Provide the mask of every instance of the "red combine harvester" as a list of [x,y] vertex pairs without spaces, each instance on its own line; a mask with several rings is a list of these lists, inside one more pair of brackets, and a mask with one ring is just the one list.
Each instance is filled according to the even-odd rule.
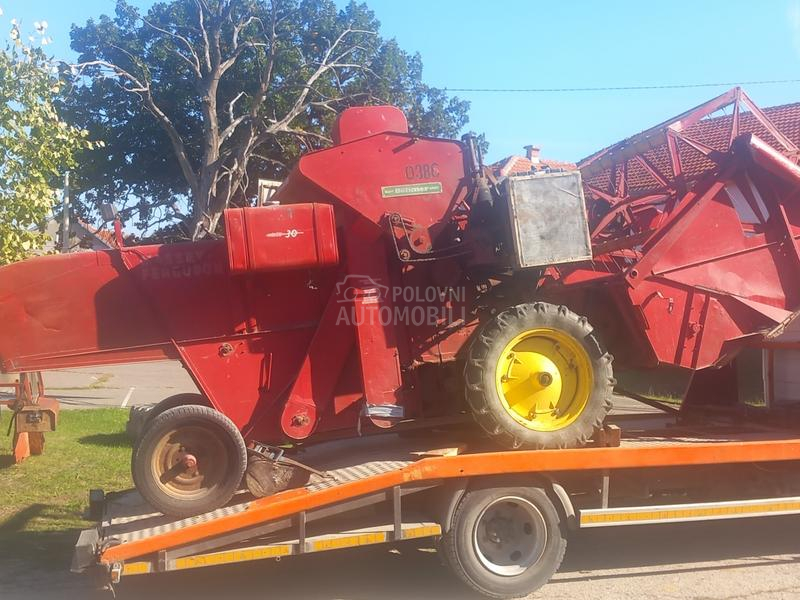
[[[153,410],[134,451],[133,472],[144,500],[135,492],[89,495],[98,526],[82,532],[74,550],[73,571],[97,570],[109,586],[121,578],[423,538],[435,538],[444,560],[465,583],[489,598],[523,597],[547,582],[561,563],[573,529],[800,514],[800,439],[796,420],[756,417],[800,399],[798,298],[800,195],[796,145],[800,140],[800,104],[761,111],[738,89],[585,160],[579,173],[533,174],[496,181],[486,175],[472,144],[410,136],[396,108],[349,109],[340,116],[333,148],[305,156],[276,196],[279,205],[226,213],[227,240],[41,259],[0,270],[0,321],[12,324],[13,339],[0,338],[0,356],[7,371],[171,357],[181,359],[204,395],[169,398]],[[611,416],[587,445],[607,413],[613,378],[602,338],[627,366],[677,365],[694,374],[682,408]],[[708,404],[739,404],[736,363],[752,351],[763,358],[746,376],[764,381],[765,406],[684,412]],[[181,515],[223,502],[241,478],[247,448],[247,483],[257,498],[238,493],[227,505],[197,517],[176,519],[153,510]],[[489,442],[465,428],[436,427],[469,410],[488,433]],[[356,434],[387,430],[423,426],[414,436]],[[730,105],[731,115],[713,118],[713,112]],[[292,475],[311,472],[303,486]],[[589,237],[582,185],[588,198]]]
[[[776,340],[790,329],[800,307],[800,202],[800,175],[798,143],[800,139],[794,105],[761,111],[738,87],[672,119],[596,153],[579,164],[586,193],[594,258],[591,262],[549,269],[546,296],[565,302],[591,320],[619,363],[630,366],[674,365],[694,370],[682,409],[736,402],[737,390],[736,354],[746,346],[789,349],[792,345]],[[730,107],[729,116],[709,118],[713,113]]]
[[490,436],[505,448],[560,448],[584,445],[601,425],[610,408],[613,385],[611,358],[587,321],[564,307],[536,301],[536,287],[544,266],[591,258],[580,176],[576,171],[489,182],[473,143],[410,135],[404,114],[393,107],[367,107],[344,110],[336,125],[333,147],[304,156],[267,207],[230,209],[225,214],[226,239],[36,258],[0,269],[0,358],[4,372],[17,372],[162,359],[180,359],[203,394],[168,398],[152,410],[134,449],[132,471],[138,490],[158,511],[179,517],[218,508],[232,497],[246,470],[248,487],[256,495],[268,495],[292,483],[299,469],[285,466],[288,455],[278,445],[316,442],[409,423],[427,427],[460,417],[467,407]]

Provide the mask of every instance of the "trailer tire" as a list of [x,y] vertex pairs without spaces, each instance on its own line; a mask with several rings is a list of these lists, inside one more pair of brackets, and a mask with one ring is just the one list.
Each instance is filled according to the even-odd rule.
[[[144,499],[165,515],[181,518],[199,514],[219,508],[229,501],[240,485],[247,463],[247,450],[240,431],[228,417],[210,407],[195,405],[182,405],[167,410],[154,418],[144,433],[132,457],[132,476],[138,490]],[[191,467],[191,458],[196,464]]]
[[460,501],[455,511],[451,525],[443,537],[441,545],[445,561],[462,581],[484,596],[500,599],[524,597],[547,583],[562,562],[566,548],[566,539],[563,533],[558,512],[543,489],[532,487],[488,487],[468,491]]
[[[586,318],[573,313],[565,307],[541,302],[513,306],[497,314],[476,333],[469,349],[465,369],[466,398],[476,421],[493,439],[506,448],[564,448],[585,445],[601,426],[612,406],[611,402],[614,384],[611,355],[606,352]],[[520,380],[524,385],[514,384],[513,380]]]

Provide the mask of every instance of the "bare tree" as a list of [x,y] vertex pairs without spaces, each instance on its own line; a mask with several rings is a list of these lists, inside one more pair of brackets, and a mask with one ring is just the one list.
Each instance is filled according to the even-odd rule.
[[[304,55],[301,47],[292,44],[292,27],[283,27],[289,15],[281,0],[257,3],[252,0],[183,0],[190,3],[194,19],[192,26],[150,21],[145,17],[139,17],[183,68],[199,97],[202,116],[202,142],[199,151],[187,147],[187,141],[159,100],[159,90],[145,59],[121,47],[116,47],[122,61],[90,60],[74,66],[79,77],[112,78],[125,92],[135,95],[165,131],[191,194],[191,229],[194,240],[213,233],[223,211],[237,195],[244,195],[248,186],[248,165],[254,159],[275,160],[258,153],[263,146],[289,137],[306,146],[328,140],[324,135],[307,131],[298,126],[298,120],[314,111],[334,111],[364,92],[348,91],[347,82],[369,70],[369,47],[377,32],[346,25],[317,40],[313,55]],[[248,61],[248,73],[254,73],[255,84],[234,94],[222,94],[221,85],[242,61]],[[276,76],[278,61],[284,60],[290,54],[294,77]],[[267,102],[271,95],[279,92],[289,102]]]

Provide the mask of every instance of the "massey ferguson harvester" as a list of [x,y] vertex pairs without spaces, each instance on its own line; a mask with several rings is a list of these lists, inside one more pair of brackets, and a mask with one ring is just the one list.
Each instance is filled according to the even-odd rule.
[[[579,165],[580,172],[536,173],[496,180],[484,166],[472,142],[425,138],[409,133],[404,115],[393,107],[351,108],[340,114],[331,148],[304,155],[268,206],[226,210],[224,239],[37,258],[0,269],[0,356],[3,372],[21,373],[68,367],[169,359],[182,361],[201,393],[168,398],[150,411],[134,446],[131,473],[141,496],[94,497],[101,524],[83,532],[76,548],[74,570],[101,567],[107,579],[421,537],[441,537],[444,558],[469,585],[492,598],[520,596],[546,583],[562,559],[570,528],[800,513],[797,433],[762,421],[757,425],[718,405],[738,405],[736,356],[745,346],[766,351],[767,407],[776,390],[777,352],[800,350],[785,338],[800,307],[800,169],[797,165],[800,119],[784,118],[781,107],[762,112],[737,88],[695,109],[594,155]],[[682,411],[716,404],[713,419],[686,424],[671,411],[656,414],[657,424],[605,424],[615,383],[610,350],[624,366],[681,366],[694,372]],[[483,437],[444,428],[471,414],[484,431]],[[254,499],[237,492],[243,477]],[[760,483],[773,476],[768,498]],[[707,118],[727,106],[728,117]],[[376,435],[390,429],[410,435]]]
[[464,411],[463,398],[487,433],[505,448],[558,448],[585,444],[604,421],[613,388],[611,361],[588,321],[564,307],[537,301],[535,290],[543,266],[591,258],[579,173],[525,177],[491,185],[472,144],[409,134],[405,115],[394,107],[377,106],[345,110],[337,121],[333,147],[304,156],[267,207],[230,209],[225,214],[226,239],[36,258],[0,269],[0,354],[4,371],[26,371],[171,358],[181,360],[203,395],[169,398],[153,411],[136,447],[131,469],[139,491],[159,511],[176,516],[197,514],[225,504],[240,484],[251,455],[250,488],[260,493],[273,492],[277,478],[270,465],[275,446],[361,433],[405,421],[449,417]]

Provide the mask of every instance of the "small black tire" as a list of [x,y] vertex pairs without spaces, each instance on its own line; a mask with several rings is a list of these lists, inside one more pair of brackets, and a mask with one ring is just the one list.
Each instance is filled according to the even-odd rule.
[[[154,418],[144,433],[132,458],[132,477],[140,494],[154,509],[172,517],[182,518],[215,510],[228,502],[241,484],[247,463],[247,450],[240,431],[228,417],[210,407],[194,405],[182,405],[167,410]],[[193,469],[183,468],[181,461],[186,454],[196,457],[197,467]]]
[[[562,530],[559,513],[543,489],[535,487],[487,487],[468,491],[457,505],[449,528],[443,536],[440,547],[446,563],[463,582],[486,597],[500,599],[524,597],[546,584],[559,568],[566,550],[566,538]],[[498,510],[508,504],[509,514],[518,516],[504,519],[498,517],[498,525],[493,525],[491,510]],[[490,531],[491,527],[496,527],[497,531]]]
[[[466,399],[476,421],[499,445],[511,449],[524,448],[537,449],[574,447],[585,445],[602,425],[612,406],[612,397],[615,383],[612,366],[613,358],[604,348],[587,319],[574,313],[565,307],[542,302],[514,305],[497,314],[476,332],[469,348],[464,374]],[[507,345],[524,331],[549,330],[565,336],[580,349],[591,369],[591,383],[587,382],[585,405],[574,420],[560,428],[544,431],[527,427],[512,416],[502,403],[496,381],[496,368]]]
[[129,418],[126,424],[126,432],[135,445],[141,437],[146,428],[153,419],[167,410],[178,406],[189,405],[211,406],[210,402],[202,395],[198,393],[179,393],[163,399],[154,405],[148,406],[132,406],[129,412]]

